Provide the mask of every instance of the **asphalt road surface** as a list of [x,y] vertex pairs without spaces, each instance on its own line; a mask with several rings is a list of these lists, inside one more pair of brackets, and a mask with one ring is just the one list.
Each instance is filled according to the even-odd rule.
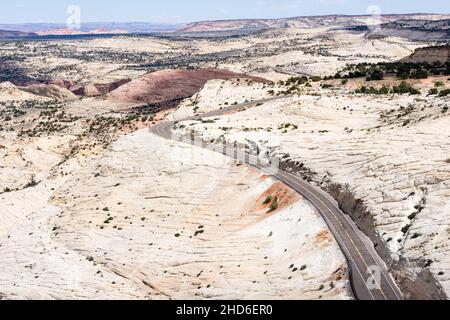
[[[379,256],[368,238],[364,236],[350,217],[342,212],[334,199],[321,189],[306,182],[296,175],[280,170],[271,170],[270,163],[261,163],[254,155],[246,154],[244,158],[238,158],[243,162],[254,167],[263,172],[272,176],[286,184],[304,197],[316,208],[323,218],[337,241],[348,262],[351,286],[355,298],[359,300],[402,300],[403,296],[389,273],[385,264]],[[182,120],[198,120],[218,116],[237,111],[273,100],[282,99],[286,97],[274,97],[228,107],[199,116],[188,118]],[[176,123],[175,121],[166,121],[155,125],[150,129],[152,133],[169,140],[174,139],[172,129]],[[237,154],[234,146],[224,144],[220,149],[221,153],[236,159]],[[216,151],[218,146],[204,142],[202,147]]]

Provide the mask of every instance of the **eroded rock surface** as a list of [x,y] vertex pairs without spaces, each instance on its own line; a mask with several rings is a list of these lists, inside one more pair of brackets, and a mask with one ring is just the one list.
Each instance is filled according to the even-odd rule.
[[[0,230],[0,290],[5,298],[85,298],[180,299],[184,298],[273,299],[287,298],[296,299],[349,299],[345,259],[321,218],[307,202],[291,190],[254,170],[231,162],[221,155],[186,145],[169,143],[144,130],[120,138],[104,156],[79,169],[73,176],[45,180],[31,192],[22,191],[0,195],[0,204],[8,213],[1,216],[3,227],[5,216],[16,220]],[[278,208],[272,212],[265,200],[270,196],[277,198]]]
[[275,141],[276,155],[294,166],[294,170],[305,175],[306,179],[316,182],[335,196],[377,245],[380,252],[391,264],[398,281],[403,284],[408,298],[442,298],[450,292],[449,228],[447,209],[449,205],[450,154],[448,116],[449,101],[445,98],[402,96],[377,97],[353,96],[335,90],[324,95],[319,94],[295,97],[270,102],[230,115],[194,122],[179,123],[180,132],[196,131],[203,134],[205,141],[224,138],[231,143],[235,141],[249,145],[251,141],[263,149]]

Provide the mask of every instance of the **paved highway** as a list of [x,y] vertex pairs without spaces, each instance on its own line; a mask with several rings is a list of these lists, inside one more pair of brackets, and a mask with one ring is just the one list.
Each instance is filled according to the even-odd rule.
[[[273,176],[293,189],[309,201],[318,211],[324,219],[339,245],[348,262],[351,286],[356,300],[402,300],[403,296],[387,270],[386,266],[375,250],[372,243],[362,234],[350,217],[341,211],[336,201],[324,191],[306,182],[296,175],[280,170],[273,171],[268,164],[260,164],[254,156],[247,154],[244,159],[239,159],[265,173]],[[214,111],[201,116],[188,118],[183,120],[197,120],[217,116],[244,109],[253,105],[267,102],[271,100],[281,99],[285,97],[272,98],[254,101]],[[150,129],[152,133],[169,140],[173,138],[172,129],[175,125],[175,121],[166,121],[155,125]],[[224,145],[222,150],[225,155],[236,158],[236,153],[232,145]],[[203,147],[217,152],[217,145],[203,143]]]

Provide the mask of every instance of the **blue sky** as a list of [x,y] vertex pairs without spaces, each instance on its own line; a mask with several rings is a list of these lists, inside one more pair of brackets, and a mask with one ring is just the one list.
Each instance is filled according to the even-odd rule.
[[187,22],[205,20],[232,19],[237,18],[273,18],[305,15],[342,14],[365,14],[369,5],[376,5],[380,7],[382,13],[401,13],[424,12],[450,13],[450,0],[330,0],[175,0],[57,0],[11,0],[2,2],[0,12],[0,23],[47,22],[64,22],[67,18],[66,10],[71,5],[78,5],[81,9],[82,22],[89,22],[114,21],[119,22],[132,21],[155,22]]

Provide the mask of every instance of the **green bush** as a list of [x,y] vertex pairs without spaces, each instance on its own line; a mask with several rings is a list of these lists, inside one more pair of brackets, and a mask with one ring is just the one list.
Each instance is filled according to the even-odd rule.
[[268,196],[263,203],[263,205],[266,205],[272,202],[273,198],[272,196]]
[[361,88],[356,90],[355,93],[369,94],[373,94],[380,95],[389,94],[390,92],[389,88],[385,86],[379,89],[377,89],[372,86],[370,87],[362,86]]
[[401,229],[403,230],[401,230],[403,234],[405,234],[410,230],[411,226],[409,223],[407,226],[406,224],[406,226]]
[[424,79],[428,78],[429,75],[427,71],[425,70],[419,70],[417,71],[413,73],[412,73],[410,77],[414,79]]
[[270,207],[269,213],[270,212],[272,212],[277,210],[279,206],[278,200],[279,199],[275,198],[272,203]]
[[393,88],[393,92],[399,94],[404,94],[408,93],[414,95],[420,94],[420,91],[411,86],[410,84],[404,81],[402,81],[398,86],[394,86]]
[[428,95],[436,95],[438,94],[438,90],[437,88],[433,88],[429,90]]
[[389,88],[383,85],[383,87],[379,90],[379,94],[389,94],[390,91]]
[[370,73],[370,74],[367,78],[368,81],[379,81],[384,79],[384,73],[380,70],[375,70]]

